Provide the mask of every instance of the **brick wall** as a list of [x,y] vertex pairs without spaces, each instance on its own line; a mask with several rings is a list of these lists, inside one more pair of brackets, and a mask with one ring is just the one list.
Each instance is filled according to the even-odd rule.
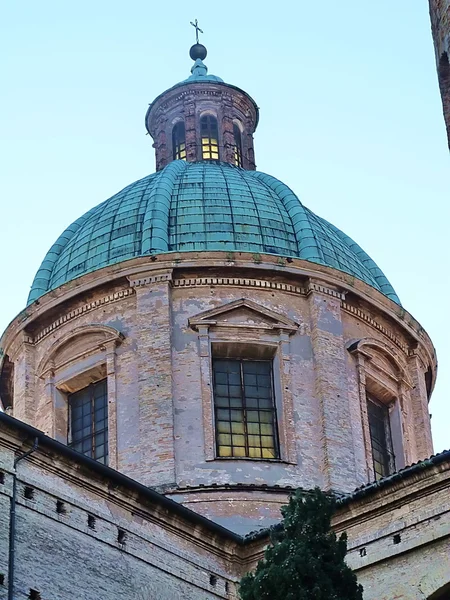
[[430,0],[430,13],[433,38],[435,49],[438,74],[439,83],[443,106],[444,117],[450,146],[450,66],[449,62],[450,54],[450,0]]

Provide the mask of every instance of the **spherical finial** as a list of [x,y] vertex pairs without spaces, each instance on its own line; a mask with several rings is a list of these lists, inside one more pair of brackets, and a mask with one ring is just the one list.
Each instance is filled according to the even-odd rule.
[[191,59],[195,61],[196,60],[198,59],[203,60],[206,58],[207,54],[207,50],[205,46],[199,43],[195,43],[190,49],[190,55]]

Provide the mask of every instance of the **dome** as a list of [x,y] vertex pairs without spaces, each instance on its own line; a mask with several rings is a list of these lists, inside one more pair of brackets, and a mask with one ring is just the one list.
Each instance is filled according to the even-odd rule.
[[306,208],[287,186],[275,178],[262,172],[245,170],[227,163],[205,161],[191,163],[176,159],[160,171],[137,181],[89,211],[67,228],[50,249],[35,277],[28,301],[32,302],[48,291],[92,271],[136,257],[154,254],[193,251],[231,251],[270,254],[286,257],[295,257],[345,272],[368,284],[399,304],[399,299],[386,277],[366,253],[344,233]]

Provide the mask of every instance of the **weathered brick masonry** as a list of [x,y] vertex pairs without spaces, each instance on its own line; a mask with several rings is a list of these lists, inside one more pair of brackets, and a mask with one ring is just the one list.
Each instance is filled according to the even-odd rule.
[[[9,519],[14,457],[29,449],[36,435],[39,439],[38,449],[17,465],[16,474],[18,483],[15,588],[15,598],[28,598],[31,589],[37,591],[43,600],[74,598],[78,600],[97,600],[101,598],[126,598],[132,600],[207,600],[217,598],[237,600],[236,584],[244,573],[254,567],[268,541],[267,532],[262,531],[254,537],[242,538],[129,479],[73,451],[14,419],[0,414],[0,574],[4,576],[4,585],[0,585],[0,598],[6,598]],[[433,597],[436,591],[445,589],[450,579],[450,453],[446,452],[421,464],[409,468],[377,485],[371,484],[344,498],[332,524],[337,532],[347,531],[349,542],[348,560],[364,587],[364,600],[420,600]],[[285,500],[279,491],[279,503]]]
[[[63,442],[67,441],[68,418],[67,393],[106,376],[108,381],[110,465],[146,485],[156,486],[228,527],[243,533],[278,520],[281,500],[271,493],[269,502],[252,486],[319,487],[347,492],[374,479],[366,413],[366,392],[393,401],[392,425],[398,469],[432,454],[425,373],[436,368],[434,350],[424,331],[402,308],[361,282],[352,282],[342,273],[300,261],[281,267],[272,256],[256,264],[250,255],[240,254],[231,265],[225,253],[209,252],[195,257],[191,253],[152,261],[137,259],[104,269],[53,291],[13,322],[3,339],[5,352],[14,364],[14,415]],[[217,343],[271,346],[276,350],[274,368],[281,461],[227,460],[215,458],[211,361]]]
[[450,66],[449,62],[450,50],[450,0],[430,0],[430,13],[432,28],[432,33],[434,42],[438,74],[439,83],[443,106],[444,116],[450,148]]

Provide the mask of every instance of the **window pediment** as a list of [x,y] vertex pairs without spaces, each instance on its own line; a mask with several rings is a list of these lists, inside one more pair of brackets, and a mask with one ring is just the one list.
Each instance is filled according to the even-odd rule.
[[109,344],[120,344],[124,337],[122,333],[111,327],[103,325],[92,324],[90,325],[83,325],[68,333],[55,343],[50,349],[45,358],[41,361],[37,371],[41,378],[49,369],[56,370],[84,357],[102,350]]
[[291,335],[299,329],[299,324],[279,313],[270,310],[252,301],[245,299],[240,299],[201,313],[189,319],[189,324],[191,328],[197,331],[204,329],[208,330],[211,328],[227,328],[253,330],[255,329],[276,332],[284,332]]

